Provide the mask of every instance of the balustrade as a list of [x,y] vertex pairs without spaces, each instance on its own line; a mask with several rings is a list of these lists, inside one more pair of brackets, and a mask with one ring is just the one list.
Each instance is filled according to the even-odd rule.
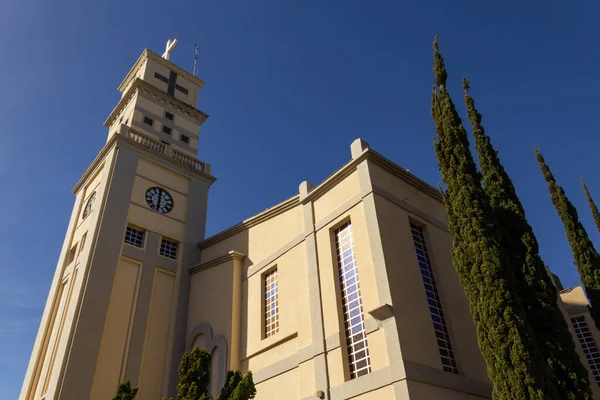
[[174,149],[167,145],[151,138],[143,134],[134,131],[128,128],[127,133],[127,137],[136,143],[144,147],[170,158],[175,162],[196,171],[205,171],[205,164],[202,162],[179,151]]

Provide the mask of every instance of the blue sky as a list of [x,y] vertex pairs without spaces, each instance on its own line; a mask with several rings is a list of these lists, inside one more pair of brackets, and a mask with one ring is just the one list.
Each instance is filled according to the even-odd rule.
[[199,75],[207,83],[200,93],[199,108],[210,115],[201,132],[199,158],[211,164],[218,181],[212,186],[209,203],[208,234],[213,234],[297,193],[298,184],[305,179],[317,184],[350,158],[350,143],[358,136],[368,141],[374,149],[435,186],[440,179],[432,144],[434,129],[429,110],[432,79],[431,41],[439,33],[450,76],[450,90],[462,111],[461,74],[472,80],[472,93],[483,116],[483,122],[515,183],[541,245],[542,256],[568,287],[580,283],[562,226],[553,207],[531,147],[538,144],[561,185],[578,208],[592,239],[600,246],[600,235],[595,229],[578,180],[582,175],[600,203],[600,178],[597,173],[600,115],[597,110],[599,91],[597,39],[600,35],[600,4],[589,0],[566,3],[551,0],[534,6],[534,2],[428,1],[209,1],[26,1],[6,0],[0,3],[0,40],[2,45],[0,107],[2,144],[0,148],[0,180],[3,186],[3,213],[0,217],[0,398],[17,398],[74,201],[71,189],[104,144],[107,132],[102,124],[120,97],[116,88],[145,47],[161,53],[168,38],[177,37],[180,43],[171,60],[191,71],[194,42],[201,47]]

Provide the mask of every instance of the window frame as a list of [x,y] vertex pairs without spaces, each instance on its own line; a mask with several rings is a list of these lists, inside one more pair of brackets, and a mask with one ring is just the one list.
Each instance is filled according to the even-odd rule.
[[[455,351],[453,347],[447,315],[444,311],[444,307],[436,277],[436,273],[429,246],[429,242],[427,232],[427,226],[411,218],[409,220],[409,228],[415,251],[415,258],[420,271],[421,279],[433,328],[441,364],[444,371],[454,374],[459,374],[456,358]],[[417,242],[415,236],[415,230],[418,230],[420,245],[422,249],[417,248]],[[419,254],[419,251],[424,254]]]
[[[276,264],[261,274],[261,317],[262,321],[261,328],[261,336],[263,340],[266,339],[271,338],[278,335],[281,329],[279,287],[279,272]],[[274,320],[271,324],[267,324],[268,317],[267,316],[267,297],[268,293],[267,286],[267,279],[275,273],[274,283],[276,292],[274,293],[276,296],[275,301],[275,311]],[[275,325],[273,329],[269,329],[269,325]]]
[[94,210],[94,206],[96,201],[96,190],[94,190],[90,196],[86,199],[85,198],[84,205],[82,215],[82,221],[86,219],[89,215],[91,215]]
[[[143,117],[143,123],[152,127],[153,127],[154,121],[155,120],[145,115]],[[150,123],[148,122],[149,120],[150,122]]]
[[[370,360],[369,343],[360,282],[358,259],[356,252],[355,235],[351,219],[347,217],[330,229],[334,273],[336,277],[336,294],[340,327],[340,342],[345,359],[344,367],[346,382],[372,373],[372,364]],[[340,254],[340,250],[349,243],[350,247]],[[350,227],[350,233],[342,235],[342,231]],[[364,360],[365,365],[360,368],[358,364]],[[348,251],[352,251],[348,255],[340,258]],[[358,359],[354,357],[364,352]],[[357,289],[350,290],[354,285]],[[361,321],[354,321],[360,317]],[[348,285],[343,285],[345,283],[352,282]],[[351,256],[352,260],[346,262]],[[356,337],[362,334],[362,338]],[[349,237],[348,241],[344,240]]]
[[[158,254],[162,257],[168,258],[168,259],[177,261],[179,256],[179,244],[181,243],[173,239],[167,237],[161,236],[161,239],[159,243]],[[174,249],[175,257],[169,256],[171,255],[166,254],[168,252],[172,252],[171,248],[167,250],[165,245],[165,253],[164,255],[163,252],[163,243],[167,242],[174,245],[175,251]]]
[[[594,337],[592,329],[596,328],[593,324],[590,326],[585,315],[578,315],[574,316],[570,316],[570,322],[576,334],[577,340],[583,351],[585,358],[593,377],[597,384],[600,384],[600,351],[597,343]],[[586,332],[590,335],[585,336]]]
[[[125,231],[123,238],[123,242],[128,245],[132,247],[143,249],[145,249],[146,244],[147,230],[137,226],[136,225],[128,224]],[[128,230],[130,229],[141,233],[141,244],[142,245],[138,246],[134,244],[127,241]]]
[[174,121],[174,116],[175,116],[174,114],[170,112],[165,110],[165,114],[164,116],[167,120]]
[[186,144],[189,144],[190,138],[190,137],[184,134],[180,134],[180,141]]

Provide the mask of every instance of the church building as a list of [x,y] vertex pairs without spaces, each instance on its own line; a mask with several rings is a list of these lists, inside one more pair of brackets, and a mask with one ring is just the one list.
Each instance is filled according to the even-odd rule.
[[[491,399],[492,388],[478,344],[469,305],[452,263],[447,216],[439,191],[381,155],[360,138],[349,146],[349,161],[318,185],[301,182],[297,194],[238,224],[207,238],[205,232],[209,189],[215,181],[210,163],[197,159],[199,132],[208,115],[196,108],[198,93],[205,82],[169,61],[175,40],[161,56],[146,48],[118,88],[123,96],[106,120],[107,142],[73,189],[75,203],[22,388],[20,400],[110,400],[124,378],[140,388],[136,400],[158,400],[175,395],[178,378],[177,367],[183,353],[197,346],[213,353],[211,391],[216,398],[228,370],[253,371],[258,400],[353,399]],[[577,340],[578,351],[592,378],[600,379],[600,357],[597,332],[576,290],[563,308],[582,339]],[[593,346],[595,357],[588,357]]]

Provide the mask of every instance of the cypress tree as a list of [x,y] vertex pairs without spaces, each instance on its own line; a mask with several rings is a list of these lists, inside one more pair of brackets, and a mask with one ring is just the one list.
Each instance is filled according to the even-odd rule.
[[555,179],[538,148],[536,146],[535,153],[543,174],[547,182],[552,201],[563,223],[567,236],[579,274],[591,304],[591,308],[590,312],[597,328],[600,329],[600,257],[596,250],[585,229],[579,220],[577,211],[567,197],[563,189],[557,183]]
[[447,188],[443,196],[449,219],[449,230],[453,238],[452,256],[454,265],[469,302],[476,328],[479,345],[488,368],[488,374],[494,386],[493,399],[551,399],[558,398],[555,388],[546,376],[543,358],[534,340],[531,328],[527,325],[524,311],[515,294],[515,278],[507,264],[499,239],[499,233],[494,224],[494,215],[481,185],[480,178],[471,154],[467,135],[446,87],[447,74],[442,57],[438,52],[437,37],[434,43],[434,63],[435,85],[432,98],[432,113],[438,137],[435,147],[442,178]]
[[593,217],[598,231],[600,231],[600,213],[592,198],[584,181],[582,177],[581,181],[585,194],[592,212]]
[[481,117],[469,92],[470,83],[463,77],[464,99],[472,128],[482,176],[483,186],[495,215],[497,227],[500,231],[500,245],[506,252],[508,262],[516,278],[516,290],[540,349],[561,399],[591,399],[591,391],[587,372],[580,360],[571,333],[557,302],[558,294],[539,254],[539,246],[532,228],[526,220],[524,208],[518,197],[513,183],[500,161],[499,157],[481,123]]
[[[182,358],[178,367],[179,377],[176,400],[214,400],[209,392],[211,362],[213,356],[205,349],[201,349],[196,347],[189,353],[185,353]],[[227,375],[225,384],[216,400],[249,400],[255,397],[256,391],[251,370],[245,376],[239,371],[229,371]],[[175,400],[171,398],[168,400]]]
[[112,400],[133,400],[137,394],[138,388],[136,387],[132,388],[129,380],[124,380],[119,386],[115,395]]

